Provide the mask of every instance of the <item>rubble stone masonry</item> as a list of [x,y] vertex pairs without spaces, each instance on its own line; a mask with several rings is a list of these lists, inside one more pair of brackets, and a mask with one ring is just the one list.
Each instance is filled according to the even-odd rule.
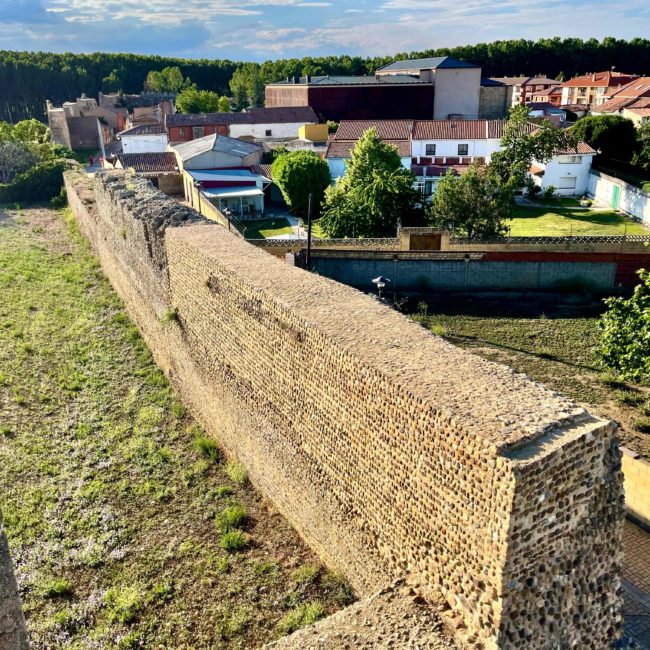
[[[342,570],[363,597],[402,575],[430,602],[446,603],[457,638],[464,647],[554,650],[562,648],[607,649],[621,634],[620,572],[623,505],[621,463],[613,424],[593,417],[576,404],[513,371],[460,350],[368,296],[350,288],[287,265],[154,190],[147,181],[113,172],[96,176],[94,189],[84,177],[71,171],[66,177],[69,201],[83,233],[89,238],[110,281],[123,299],[158,361],[195,415],[227,452],[243,461],[254,484],[271,499],[327,564]],[[161,318],[171,308],[176,318]]]

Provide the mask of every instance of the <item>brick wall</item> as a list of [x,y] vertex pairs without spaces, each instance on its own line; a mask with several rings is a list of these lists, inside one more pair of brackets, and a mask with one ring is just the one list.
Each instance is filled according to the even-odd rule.
[[[482,360],[441,340],[373,299],[350,288],[286,265],[154,191],[144,180],[112,173],[98,175],[94,194],[70,173],[66,179],[71,206],[100,258],[103,269],[125,302],[162,368],[169,374],[187,405],[226,450],[247,465],[253,483],[266,494],[328,564],[342,569],[361,595],[367,595],[395,576],[405,575],[428,601],[445,604],[458,637],[467,647],[552,649],[563,647],[603,648],[620,635],[620,568],[622,509],[620,460],[612,424],[589,416],[582,408],[505,367]],[[178,321],[162,323],[161,314],[172,307]]]

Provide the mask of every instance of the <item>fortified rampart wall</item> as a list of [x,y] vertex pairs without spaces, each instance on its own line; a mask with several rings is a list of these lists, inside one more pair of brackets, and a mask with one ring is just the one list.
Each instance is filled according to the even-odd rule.
[[[84,234],[90,239],[105,272],[124,301],[155,356],[197,418],[248,469],[252,482],[267,495],[327,563],[343,571],[361,595],[368,595],[396,576],[406,575],[426,599],[447,603],[457,635],[466,646],[488,648],[605,648],[620,636],[620,571],[623,506],[622,477],[613,424],[592,417],[579,406],[503,366],[485,361],[453,346],[371,298],[355,290],[285,264],[161,194],[143,180],[110,173],[97,176],[93,193],[81,176],[66,175],[69,201]],[[161,318],[171,308],[176,318]]]

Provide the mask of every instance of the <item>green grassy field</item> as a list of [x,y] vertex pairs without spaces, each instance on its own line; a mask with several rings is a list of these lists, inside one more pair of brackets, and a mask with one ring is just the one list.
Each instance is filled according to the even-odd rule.
[[245,220],[240,222],[246,239],[264,239],[279,235],[291,234],[293,232],[290,223],[284,218],[279,218],[275,219]]
[[518,207],[515,218],[511,222],[510,236],[517,236],[618,235],[650,235],[650,229],[618,212],[610,211],[580,210]]
[[33,650],[241,648],[254,648],[337,609],[354,599],[350,588],[341,578],[324,570],[285,520],[249,486],[243,467],[226,461],[212,438],[206,437],[178,400],[72,222],[65,224],[61,213],[42,209],[0,214],[0,400],[3,414],[0,431],[0,505],[23,600]]
[[650,421],[650,392],[648,388],[618,381],[603,372],[593,351],[598,335],[597,320],[603,304],[588,298],[555,294],[540,297],[533,294],[495,294],[491,296],[467,295],[443,295],[429,299],[428,305],[421,303],[412,317],[428,329],[456,344],[486,358],[503,363],[586,405],[595,412],[618,421],[622,427],[622,438],[627,445],[650,459],[650,434],[641,430],[642,423]]

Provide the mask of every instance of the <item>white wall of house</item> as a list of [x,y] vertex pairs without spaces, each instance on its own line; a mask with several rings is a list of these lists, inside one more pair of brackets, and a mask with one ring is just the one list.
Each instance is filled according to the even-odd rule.
[[480,94],[481,68],[460,68],[458,69],[436,69],[435,73],[434,104],[433,119],[446,119],[452,114],[461,114],[464,119],[478,119]]
[[163,152],[167,151],[168,143],[168,138],[166,133],[160,134],[152,134],[126,135],[120,136],[122,143],[122,149],[124,153],[146,153]]
[[234,138],[251,137],[256,139],[275,138],[298,138],[300,127],[304,125],[304,121],[298,123],[280,123],[258,124],[231,124],[229,128],[229,135]]
[[644,192],[638,188],[601,172],[590,172],[588,182],[588,195],[609,206],[622,210],[640,220],[650,226],[650,194]]
[[593,155],[562,155],[554,158],[546,164],[534,163],[538,166],[544,168],[544,174],[541,178],[535,177],[543,191],[550,186],[554,186],[556,194],[566,196],[582,196],[587,193],[589,174],[591,168]]
[[[459,145],[468,145],[468,152],[459,156],[483,157],[488,161],[493,153],[499,149],[499,139],[484,139],[446,140],[412,140],[412,153],[413,157],[459,157],[458,149],[459,151]],[[427,154],[427,145],[435,145],[435,154]]]
[[[349,158],[326,158],[330,171],[332,183],[338,178],[344,176],[346,171],[346,164]],[[411,157],[402,157],[401,160],[402,166],[409,171],[411,168]]]

